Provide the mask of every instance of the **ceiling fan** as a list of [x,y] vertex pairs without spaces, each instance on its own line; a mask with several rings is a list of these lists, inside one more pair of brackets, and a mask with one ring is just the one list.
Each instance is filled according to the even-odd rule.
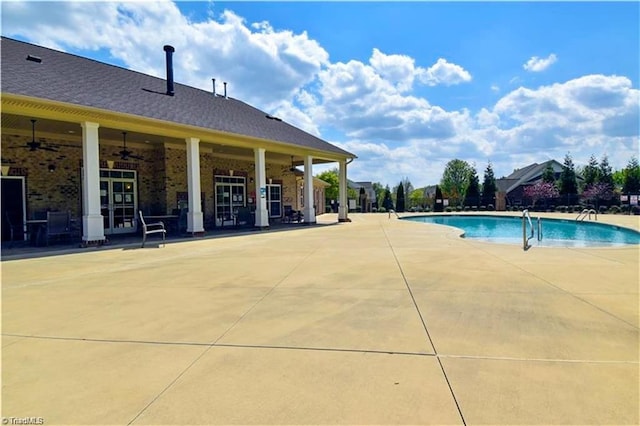
[[32,127],[32,141],[26,143],[26,148],[29,148],[30,151],[35,151],[39,149],[53,152],[57,152],[58,150],[56,148],[48,146],[42,144],[42,142],[38,141],[35,140],[35,124],[36,120],[35,119],[31,119]]
[[123,149],[118,152],[113,154],[115,156],[120,156],[120,159],[125,161],[129,159],[132,159],[143,160],[143,157],[138,155],[134,155],[133,152],[128,150],[126,146],[126,136],[127,132],[122,132],[123,136]]
[[289,169],[290,172],[295,172],[299,170],[294,166],[294,159],[293,161],[294,157],[292,155],[291,157],[291,167]]

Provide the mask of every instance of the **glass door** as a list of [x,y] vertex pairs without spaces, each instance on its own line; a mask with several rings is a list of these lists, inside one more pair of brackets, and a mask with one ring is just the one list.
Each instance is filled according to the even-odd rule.
[[105,234],[115,234],[136,232],[137,228],[136,214],[137,208],[137,190],[136,171],[101,170],[100,189],[101,209],[101,213],[103,217]]
[[281,184],[267,184],[267,206],[269,213],[269,218],[280,218],[282,215]]
[[215,176],[215,218],[216,226],[234,225],[239,208],[246,206],[245,187],[245,177],[219,176]]

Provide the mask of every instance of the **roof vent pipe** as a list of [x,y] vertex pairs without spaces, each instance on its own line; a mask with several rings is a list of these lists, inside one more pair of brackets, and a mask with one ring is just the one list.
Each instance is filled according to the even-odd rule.
[[174,83],[173,72],[172,55],[175,51],[174,47],[165,44],[164,49],[166,53],[166,63],[167,85],[167,90],[166,94],[170,96],[174,96]]
[[224,98],[227,99],[227,82],[222,83],[224,84]]
[[215,98],[216,92],[216,79],[214,78],[212,78],[213,90],[213,94]]

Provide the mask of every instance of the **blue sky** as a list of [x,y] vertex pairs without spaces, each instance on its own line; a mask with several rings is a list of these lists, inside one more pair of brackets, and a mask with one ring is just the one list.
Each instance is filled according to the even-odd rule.
[[531,163],[554,158],[561,162],[568,152],[578,166],[585,164],[592,154],[601,159],[605,154],[614,168],[623,168],[632,155],[638,156],[639,112],[639,4],[635,2],[467,2],[161,2],[94,3],[78,2],[11,2],[2,2],[2,34],[164,77],[164,43],[175,46],[176,81],[210,90],[212,77],[229,83],[229,94],[275,115],[359,156],[349,167],[350,179],[376,181],[393,186],[407,176],[416,188],[439,182],[445,164],[456,157],[476,165],[480,178],[490,160],[498,178]]

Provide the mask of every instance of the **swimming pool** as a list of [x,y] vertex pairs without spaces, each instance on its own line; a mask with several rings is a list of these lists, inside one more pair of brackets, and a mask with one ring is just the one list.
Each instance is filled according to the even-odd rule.
[[[618,226],[586,221],[577,221],[570,219],[558,219],[542,218],[542,241],[537,241],[537,235],[528,242],[532,246],[592,247],[617,246],[632,244],[640,244],[640,232]],[[492,242],[523,245],[522,230],[522,217],[510,216],[468,215],[432,215],[430,216],[418,216],[401,218],[405,220],[450,226],[462,229],[465,233],[461,236]],[[532,217],[533,226],[537,229],[537,218]],[[530,235],[530,229],[527,223],[527,235]]]

